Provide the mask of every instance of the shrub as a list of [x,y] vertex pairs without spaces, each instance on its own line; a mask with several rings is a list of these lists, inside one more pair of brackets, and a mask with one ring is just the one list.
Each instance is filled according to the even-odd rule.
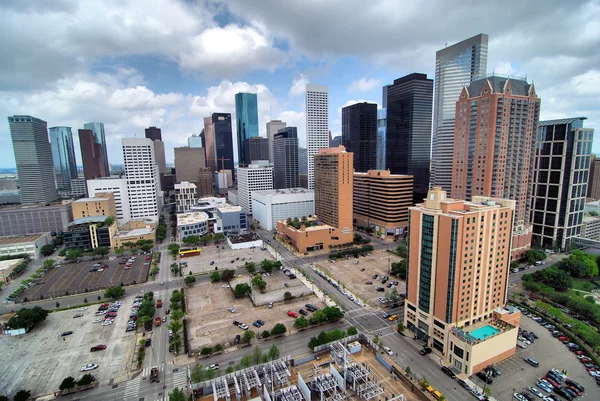
[[88,374],[83,375],[79,381],[78,380],[77,385],[84,386],[90,384],[94,381],[94,377],[93,375],[88,373]]
[[203,347],[201,351],[201,355],[209,355],[213,352],[213,348],[211,347]]
[[59,390],[67,390],[75,387],[76,383],[75,379],[73,377],[69,376],[64,379],[63,380],[59,387]]

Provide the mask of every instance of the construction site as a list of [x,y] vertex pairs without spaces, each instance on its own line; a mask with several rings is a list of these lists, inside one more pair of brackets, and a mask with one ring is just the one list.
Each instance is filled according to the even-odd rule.
[[411,401],[417,399],[395,375],[389,365],[381,363],[384,359],[369,349],[365,349],[359,341],[343,341],[348,343],[337,341],[319,347],[317,353],[293,359],[288,356],[271,362],[251,367],[219,377],[215,379],[192,385],[195,400],[208,401],[224,400],[229,401],[309,401],[314,400],[325,401],[368,400],[377,401]]

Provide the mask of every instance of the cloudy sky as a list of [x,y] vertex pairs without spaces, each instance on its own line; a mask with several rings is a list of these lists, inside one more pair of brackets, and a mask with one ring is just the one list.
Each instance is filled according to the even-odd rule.
[[[48,126],[72,126],[77,156],[80,163],[77,129],[88,121],[105,122],[110,163],[121,163],[120,138],[144,136],[144,127],[161,126],[166,146],[167,161],[173,161],[173,147],[185,145],[189,135],[201,133],[203,118],[213,112],[234,112],[234,94],[241,91],[258,93],[261,136],[265,136],[265,123],[271,119],[281,119],[298,128],[301,144],[305,144],[304,85],[308,82],[329,85],[330,97],[330,128],[334,136],[340,133],[340,108],[360,100],[381,103],[381,86],[411,72],[424,72],[433,78],[435,51],[479,33],[489,34],[488,71],[525,76],[534,83],[542,102],[542,119],[587,115],[586,127],[600,128],[600,1],[528,0],[485,1],[349,0],[230,0],[226,2],[185,0],[11,0],[0,3],[0,50],[0,115],[29,114],[48,121]],[[0,127],[0,167],[15,166],[7,120]],[[593,146],[600,154],[600,139]]]

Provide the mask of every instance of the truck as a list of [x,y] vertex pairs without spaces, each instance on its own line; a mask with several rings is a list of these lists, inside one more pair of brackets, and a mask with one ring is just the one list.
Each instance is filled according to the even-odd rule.
[[151,374],[150,375],[151,379],[151,383],[155,382],[159,382],[158,373],[158,369],[157,367],[153,367],[151,370]]
[[160,317],[156,317],[155,320],[155,326],[161,326],[161,319]]
[[159,298],[156,302],[156,306],[157,308],[161,308],[162,306],[162,300],[160,299]]

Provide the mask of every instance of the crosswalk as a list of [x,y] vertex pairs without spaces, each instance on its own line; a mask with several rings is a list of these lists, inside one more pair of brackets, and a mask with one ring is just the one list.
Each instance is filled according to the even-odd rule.
[[[152,368],[157,366],[149,366],[145,368],[144,369],[142,372],[141,377],[145,377],[150,375],[150,372]],[[166,363],[162,362],[158,365],[158,369],[160,373],[161,372],[165,370],[165,364]]]
[[140,388],[141,376],[138,376],[137,378],[130,380],[127,382],[123,399],[126,401],[130,400],[134,400],[138,399],[139,389]]
[[184,369],[184,370],[176,372],[173,375],[173,380],[172,387],[175,388],[180,388],[184,389],[187,388],[187,369]]

